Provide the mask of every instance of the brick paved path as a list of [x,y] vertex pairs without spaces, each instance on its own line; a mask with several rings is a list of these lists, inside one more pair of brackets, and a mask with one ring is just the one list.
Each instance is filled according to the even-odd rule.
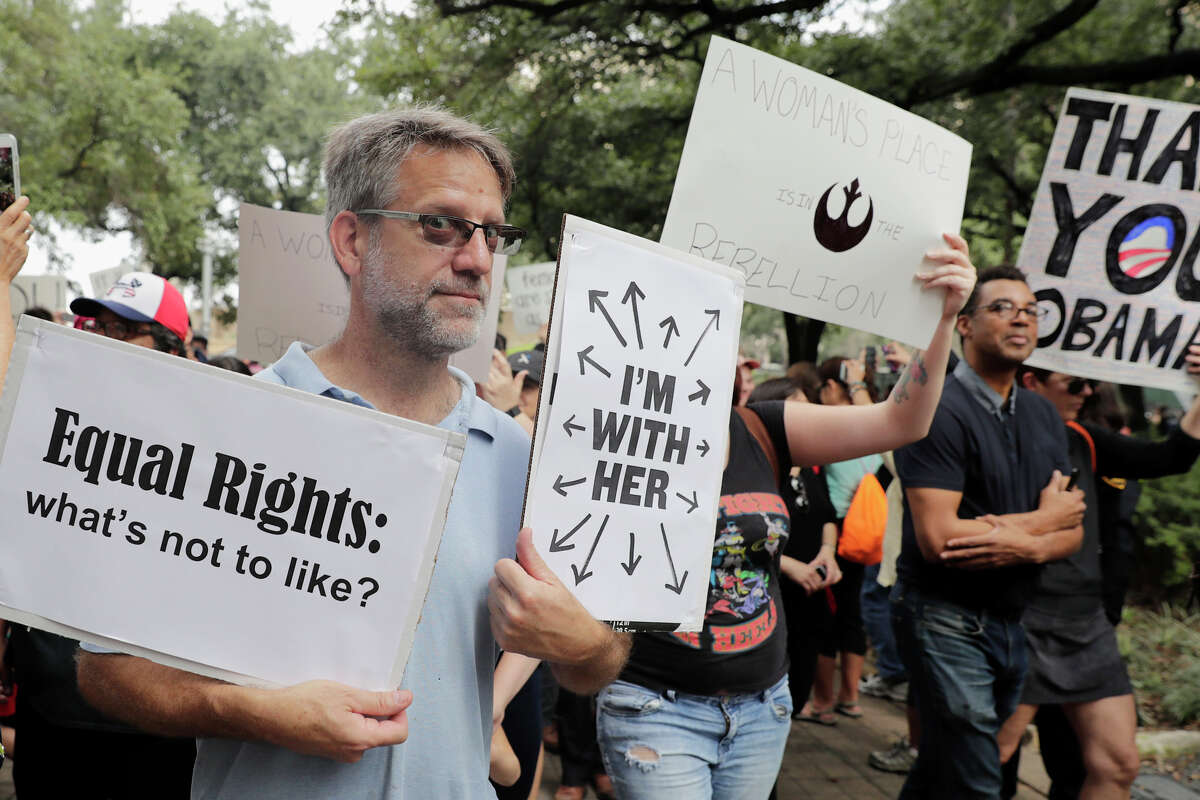
[[[873,770],[866,763],[867,754],[872,750],[884,749],[905,730],[903,708],[899,705],[864,696],[862,702],[866,715],[858,721],[840,716],[838,726],[828,727],[799,722],[793,723],[779,781],[779,800],[890,800],[897,797],[903,777]],[[1022,781],[1042,789],[1042,793],[1024,784],[1017,796],[1021,800],[1041,799],[1048,785],[1035,747],[1027,747],[1022,762]],[[551,800],[560,775],[557,756],[548,755],[540,800]],[[0,800],[14,800],[10,765],[6,763],[0,771]],[[588,798],[596,797],[589,789]]]
[[[906,730],[903,706],[874,698],[862,697],[861,703],[866,714],[859,720],[838,716],[838,725],[830,727],[802,722],[793,722],[778,782],[778,800],[893,800],[899,793],[904,777],[881,772],[868,766],[866,761],[869,751],[885,749]],[[1035,747],[1026,747],[1020,776],[1024,782],[1017,795],[1018,800],[1033,800],[1044,798],[1048,783]],[[557,756],[548,755],[539,800],[552,800],[560,774]],[[596,796],[589,790],[587,797],[592,800]]]

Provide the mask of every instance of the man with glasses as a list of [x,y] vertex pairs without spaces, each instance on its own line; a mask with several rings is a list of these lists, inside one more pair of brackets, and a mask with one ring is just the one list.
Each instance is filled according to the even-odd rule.
[[[1006,722],[998,738],[1002,760],[1016,754],[1022,733],[1037,714],[1039,729],[1045,733],[1057,721],[1053,736],[1042,736],[1042,756],[1053,782],[1050,798],[1127,797],[1141,764],[1135,741],[1137,719],[1131,684],[1104,604],[1100,516],[1098,504],[1090,501],[1084,516],[1082,548],[1073,555],[1045,566],[1023,620],[1031,660],[1017,711]],[[1078,472],[1078,485],[1089,499],[1098,497],[1098,480],[1152,478],[1189,471],[1200,452],[1200,397],[1193,404],[1167,439],[1156,442],[1125,436],[1103,426],[1076,420],[1085,401],[1093,392],[1095,382],[1037,368],[1022,367],[1018,376],[1020,385],[1052,402],[1066,428],[1072,465]],[[1191,345],[1187,357],[1188,373],[1200,375],[1200,346]]]
[[505,207],[514,179],[510,155],[494,134],[439,109],[417,108],[367,115],[333,130],[326,147],[327,224],[332,253],[349,286],[350,310],[345,328],[337,339],[317,349],[295,342],[280,361],[259,375],[267,380],[464,433],[468,441],[401,691],[369,692],[321,680],[279,689],[233,686],[125,655],[84,653],[79,668],[81,689],[96,706],[153,731],[200,736],[192,796],[208,798],[494,798],[488,779],[495,647],[551,661],[560,683],[580,693],[595,692],[618,672],[628,651],[628,640],[590,616],[534,551],[529,530],[518,533],[530,439],[511,418],[478,399],[469,376],[447,365],[451,354],[471,345],[478,336],[489,292],[493,253],[514,253],[525,233],[505,223]]
[[1074,553],[1081,541],[1082,493],[1068,488],[1069,463],[1064,429],[1050,402],[1015,385],[1016,370],[1037,344],[1038,305],[1021,272],[1008,266],[980,271],[974,292],[956,320],[964,355],[947,379],[928,437],[894,452],[905,497],[902,547],[892,599],[893,624],[920,718],[921,743],[900,798],[996,798],[1001,791],[1001,764],[995,735],[1017,706],[1026,665],[1025,638],[1019,620],[1042,564]]

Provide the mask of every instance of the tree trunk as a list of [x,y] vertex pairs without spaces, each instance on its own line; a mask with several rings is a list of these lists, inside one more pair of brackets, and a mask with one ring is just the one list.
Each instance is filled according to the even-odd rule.
[[818,355],[818,347],[826,322],[812,319],[782,311],[787,338],[788,365],[801,361],[807,361],[816,363]]
[[1119,393],[1128,411],[1128,421],[1130,429],[1135,432],[1143,432],[1149,429],[1145,414],[1146,409],[1144,399],[1144,393],[1142,387],[1122,384],[1118,386]]

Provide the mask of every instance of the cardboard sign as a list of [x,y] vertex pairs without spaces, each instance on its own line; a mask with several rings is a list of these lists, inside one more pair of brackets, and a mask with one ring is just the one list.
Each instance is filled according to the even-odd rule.
[[534,335],[549,319],[552,300],[555,274],[557,266],[555,262],[546,262],[507,269],[505,277],[506,285],[510,297],[513,331],[518,335]]
[[1200,342],[1200,282],[1196,262],[1200,247],[1200,198],[1196,194],[1198,152],[1200,148],[1200,106],[1073,88],[1064,101],[1018,261],[1047,316],[1038,324],[1039,346],[1029,364],[1073,375],[1195,393],[1195,383],[1184,371],[1188,344]]
[[61,275],[16,275],[11,284],[10,305],[14,320],[31,308],[40,307],[50,311],[61,311],[67,308],[67,278]]
[[[278,360],[295,340],[321,346],[335,338],[343,330],[350,309],[347,285],[332,255],[323,216],[275,210],[244,203],[239,208],[239,294],[237,350],[239,357],[268,364]],[[452,356],[450,362],[479,382],[486,381],[494,344],[506,258],[494,255],[488,311],[475,345]]]
[[932,123],[846,85],[754,49],[714,36],[707,56],[662,237],[663,244],[742,270],[746,278],[746,300],[806,316],[849,326],[919,346],[927,344],[941,312],[942,293],[923,292],[914,277],[928,249],[945,246],[940,234],[960,229],[971,154],[969,143]]
[[288,685],[320,677],[379,691],[399,684],[425,597],[465,439],[456,434],[26,317],[22,321],[0,406],[0,616],[229,681]]
[[699,630],[702,626],[728,431],[743,294],[741,273],[569,215],[562,236],[547,354],[547,376],[539,405],[524,513],[540,554],[593,615],[623,629]]

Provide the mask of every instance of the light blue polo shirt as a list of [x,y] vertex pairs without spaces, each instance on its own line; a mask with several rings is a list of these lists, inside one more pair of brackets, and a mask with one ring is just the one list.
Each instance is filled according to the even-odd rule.
[[[496,797],[488,781],[495,648],[486,601],[488,583],[497,560],[514,554],[528,464],[530,438],[516,422],[476,397],[473,383],[464,372],[450,368],[463,387],[461,400],[438,427],[468,434],[468,438],[436,564],[402,686],[413,691],[414,701],[408,712],[410,735],[405,744],[369,750],[358,764],[345,764],[260,743],[218,739],[199,739],[192,798],[287,800],[342,798],[409,798],[419,800],[472,800]],[[279,361],[257,376],[269,381],[371,408],[358,394],[332,385],[308,356],[309,347],[296,342]]]

